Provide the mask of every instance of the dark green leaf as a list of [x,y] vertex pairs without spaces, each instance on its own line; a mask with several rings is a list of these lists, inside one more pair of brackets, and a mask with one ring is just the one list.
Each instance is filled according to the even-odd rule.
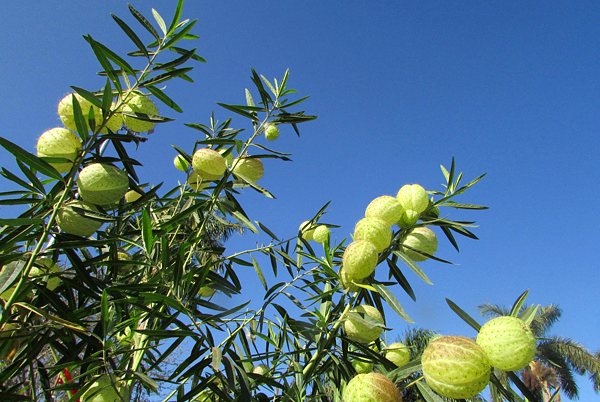
[[414,321],[410,318],[394,295],[385,285],[378,283],[373,283],[371,284],[388,304],[392,309],[392,310],[398,314],[401,318],[410,323],[414,323]]
[[258,263],[252,255],[251,256],[252,262],[256,273],[259,278],[265,289],[266,290],[268,290],[268,287],[265,279],[261,269]]
[[479,332],[481,325],[479,324],[471,317],[464,311],[453,302],[447,298],[446,297],[446,301],[452,310],[463,320],[477,331]]
[[109,61],[107,56],[104,51],[105,47],[99,46],[97,42],[89,35],[84,37],[91,47],[97,59],[117,90],[120,92],[121,90],[121,85],[118,77],[113,72],[114,68]]
[[527,290],[521,294],[513,304],[509,315],[513,317],[518,317],[518,315],[528,295],[529,290]]
[[193,69],[193,67],[183,67],[185,68],[171,70],[171,71],[158,75],[140,83],[139,86],[141,88],[145,87],[148,85],[154,85],[162,82],[167,81],[180,76]]
[[404,263],[416,273],[422,280],[431,285],[433,285],[433,284],[429,279],[426,274],[422,271],[420,267],[404,253],[398,250],[394,250],[393,253],[394,254],[400,258]]
[[183,111],[177,104],[162,91],[159,89],[151,85],[147,85],[146,88],[147,89],[158,99],[166,105],[173,109],[174,110],[180,113],[184,112]]
[[179,19],[181,18],[183,3],[184,0],[179,0],[177,4],[175,12],[172,20],[168,29],[168,33],[170,34],[179,23]]
[[433,391],[426,382],[422,381],[417,381],[416,383],[418,390],[419,388],[420,393],[427,402],[444,402],[444,400]]
[[[144,28],[154,36],[157,40],[161,39],[158,33],[145,17],[140,13],[130,4],[128,6],[131,13],[140,23]],[[145,47],[142,43],[141,48],[139,45],[140,50],[144,51]],[[141,45],[141,42],[138,37],[139,44],[140,43]]]
[[158,65],[152,69],[153,71],[158,70],[169,70],[178,66],[184,63],[191,58],[195,54],[196,48],[194,48],[194,49],[186,51],[187,52],[180,57],[167,63]]
[[44,224],[44,220],[39,218],[10,218],[8,219],[0,219],[0,225],[16,226],[35,225],[40,225]]
[[64,180],[60,173],[53,167],[46,162],[26,151],[17,145],[0,136],[0,145],[12,154],[19,160],[25,163],[34,169],[47,176],[51,177],[60,181],[64,181]]
[[224,108],[254,121],[258,121],[257,117],[252,114],[245,111],[245,110],[241,109],[234,105],[229,105],[217,102],[218,105]]
[[170,37],[170,40],[165,44],[164,48],[168,49],[178,42],[182,39],[186,38],[189,31],[193,28],[197,21],[193,20],[186,26],[180,31],[176,34]]

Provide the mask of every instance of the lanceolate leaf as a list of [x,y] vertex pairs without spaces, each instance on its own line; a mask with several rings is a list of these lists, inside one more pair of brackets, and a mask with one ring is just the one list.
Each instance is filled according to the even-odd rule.
[[414,321],[410,318],[396,298],[393,294],[385,285],[378,283],[373,283],[372,285],[388,304],[401,318],[410,323],[414,323]]
[[528,295],[529,290],[527,290],[521,294],[513,304],[509,315],[515,317],[517,317]]
[[422,280],[431,285],[433,285],[433,283],[431,282],[427,276],[415,262],[410,259],[407,255],[402,252],[398,250],[394,250],[393,253],[397,256],[419,276]]
[[479,324],[471,317],[453,302],[450,300],[446,298],[446,301],[452,310],[464,321],[472,327],[477,331],[479,332],[481,325]]
[[19,160],[25,163],[34,169],[47,176],[51,177],[60,181],[64,181],[64,180],[60,173],[53,167],[46,162],[34,155],[26,151],[17,145],[0,136],[0,145],[12,154]]
[[[157,40],[161,39],[158,33],[145,17],[140,13],[129,3],[129,10],[133,16],[137,19],[144,28],[154,36]],[[130,36],[131,38],[141,51],[145,51],[145,48],[141,41],[137,37],[130,28],[125,25],[137,39],[137,42],[134,38]],[[127,34],[128,31],[124,29]],[[138,41],[140,45],[138,45]]]

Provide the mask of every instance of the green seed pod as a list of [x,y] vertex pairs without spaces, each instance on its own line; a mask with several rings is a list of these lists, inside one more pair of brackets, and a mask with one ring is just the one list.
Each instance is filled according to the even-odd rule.
[[360,305],[351,310],[343,324],[344,331],[347,337],[355,342],[366,343],[372,342],[380,337],[383,331],[383,326],[385,323],[382,315],[377,308],[369,305]]
[[400,342],[396,342],[388,346],[386,349],[385,357],[392,362],[397,366],[400,367],[406,364],[410,361],[411,355],[410,350],[404,344]]
[[225,158],[218,152],[209,148],[203,148],[197,150],[194,154],[192,160],[192,166],[195,173],[203,179],[209,181],[219,180],[223,175],[227,168]]
[[[134,94],[126,101],[121,110],[126,113],[140,113],[148,115],[158,115],[158,109],[151,99],[144,95]],[[135,132],[146,132],[152,130],[157,122],[138,119],[139,118],[123,114],[123,123],[131,130]]]
[[233,173],[236,175],[240,175],[251,182],[255,182],[259,180],[264,174],[264,166],[261,160],[257,158],[250,158],[246,156],[240,158],[236,158],[233,163]]
[[56,219],[58,225],[61,230],[69,234],[86,237],[90,236],[98,230],[103,224],[103,222],[92,219],[82,216],[73,210],[72,207],[75,207],[95,212],[99,210],[93,205],[79,200],[75,200],[68,203],[61,207],[58,211]]
[[349,278],[356,279],[362,279],[368,277],[376,268],[378,260],[378,251],[376,246],[372,243],[366,240],[356,240],[348,245],[342,257],[342,263],[345,271]]
[[516,317],[508,316],[501,316],[491,320],[482,326],[477,337],[477,342],[487,354],[491,365],[505,371],[517,371],[526,367],[534,358],[536,351],[536,340],[531,330],[523,321]]
[[467,399],[476,396],[488,385],[491,371],[490,364],[486,353],[476,342],[469,338],[458,336],[443,336],[430,342],[423,353],[421,361],[424,378],[429,386],[441,396],[454,399]]
[[412,210],[418,213],[422,212],[428,207],[429,203],[429,199],[427,194],[424,188],[416,183],[411,185],[407,184],[400,189],[397,195],[397,197],[405,210]]
[[400,220],[404,211],[402,205],[398,199],[391,196],[385,195],[376,198],[369,204],[365,212],[365,217],[370,218],[377,218],[383,220],[390,227]]
[[269,123],[265,125],[264,133],[267,140],[272,141],[276,140],[279,136],[280,132],[279,133],[279,129],[275,124]]
[[317,227],[315,224],[311,224],[310,221],[303,221],[299,227],[300,235],[304,240],[309,241],[313,240],[314,238],[314,233]]
[[318,243],[323,244],[329,237],[331,232],[330,231],[328,227],[324,225],[320,225],[314,230],[313,235],[313,240]]
[[129,180],[127,172],[112,165],[101,163],[93,163],[82,169],[77,179],[78,191],[82,199],[87,202],[97,205],[106,205],[114,203],[122,199],[129,188]]
[[[410,230],[402,242],[402,246],[408,246],[433,256],[437,249],[438,245],[437,238],[432,230],[426,227],[418,227]],[[429,258],[405,247],[401,247],[402,251],[411,259],[418,262],[427,260]]]
[[378,373],[357,374],[345,387],[342,398],[344,402],[402,402],[402,397],[399,390],[392,381],[382,374]]
[[375,245],[378,253],[383,252],[390,244],[392,236],[390,226],[384,221],[380,219],[372,217],[364,218],[357,222],[354,231],[354,240],[364,240],[369,241]]
[[37,157],[58,157],[67,159],[72,162],[58,163],[49,163],[60,173],[65,173],[70,171],[73,165],[73,162],[77,157],[82,148],[80,139],[76,134],[64,128],[57,127],[46,131],[39,137],[37,144]]

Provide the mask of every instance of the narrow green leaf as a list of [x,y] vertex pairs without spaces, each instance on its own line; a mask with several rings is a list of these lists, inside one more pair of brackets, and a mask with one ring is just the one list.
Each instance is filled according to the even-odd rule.
[[[155,29],[143,15],[139,12],[130,4],[128,6],[129,10],[134,17],[138,20],[143,27],[159,41],[161,38],[158,33]],[[139,47],[143,52],[145,48],[143,44]],[[138,38],[139,44],[143,43]],[[133,31],[129,30],[133,33]]]
[[107,289],[103,289],[101,296],[101,320],[103,329],[103,333],[107,336],[110,330],[109,320],[110,320],[109,314],[108,295]]
[[392,310],[398,314],[401,318],[410,323],[414,323],[414,322],[405,311],[397,299],[389,289],[384,285],[380,283],[372,283],[372,285],[376,290],[388,304],[392,309]]
[[45,195],[46,192],[44,187],[38,178],[36,177],[35,172],[31,171],[26,165],[19,160],[17,158],[16,162],[20,169],[27,177],[30,181],[30,182],[39,193]]
[[51,315],[40,309],[27,303],[21,302],[17,302],[19,303],[14,303],[14,306],[19,306],[31,311],[49,320],[57,323],[63,326],[79,332],[89,334],[85,327],[71,322],[56,316]]
[[184,112],[183,111],[177,104],[162,91],[159,89],[151,85],[147,85],[145,86],[149,91],[149,92],[166,105],[172,109],[180,113]]
[[[1,171],[2,176],[3,176],[9,180],[10,180],[33,193],[37,193],[38,191],[29,183],[28,183],[4,168],[2,168],[2,173]],[[20,192],[20,194],[30,194],[27,192]],[[40,159],[45,161],[46,158],[40,158]],[[6,202],[9,200],[2,200],[2,202]],[[16,201],[17,202],[21,200],[15,200],[12,202]]]
[[404,263],[416,273],[422,280],[431,285],[433,285],[433,284],[429,279],[426,274],[422,271],[420,267],[404,253],[398,250],[394,250],[393,253],[394,254],[400,258]]
[[[136,76],[135,71],[131,65],[117,54],[111,50],[101,43],[95,41],[95,46],[99,47],[102,51],[106,57],[112,61],[120,67],[121,67],[122,71],[132,76]],[[120,91],[120,85],[119,88]]]
[[458,209],[481,210],[485,210],[490,208],[488,207],[471,204],[466,204],[451,202],[452,201],[441,204],[437,204],[437,205],[442,206],[446,206]]
[[194,67],[184,67],[186,68],[177,69],[158,75],[140,83],[139,86],[141,88],[145,87],[148,85],[153,85],[170,80],[174,78],[179,77],[187,72],[191,71]]
[[280,239],[271,231],[265,226],[261,223],[257,221],[254,222],[266,233],[273,239],[277,241],[280,241]]
[[171,34],[175,28],[179,23],[179,19],[181,18],[182,13],[182,9],[184,0],[179,0],[177,4],[176,9],[168,30],[168,33]]
[[[190,50],[182,48],[173,46],[170,46],[168,50],[172,51],[176,53],[182,54],[182,55],[187,53]],[[193,54],[191,58],[197,61],[206,63],[206,60],[197,54]]]
[[250,256],[252,260],[253,266],[258,277],[262,284],[266,291],[267,289],[268,291],[268,287],[265,279],[261,269],[258,263],[252,255]]
[[110,79],[107,78],[105,86],[103,90],[102,103],[101,107],[102,109],[102,114],[104,119],[107,119],[110,113],[113,98],[112,89],[110,83]]
[[180,57],[167,63],[158,65],[152,69],[153,71],[160,70],[169,70],[174,68],[184,63],[188,60],[194,56],[196,49],[195,47],[194,49],[187,51]]
[[0,294],[3,293],[17,282],[22,272],[26,265],[25,261],[19,260],[21,261],[13,261],[4,266],[0,272]]
[[149,59],[150,57],[148,52],[144,44],[131,28],[127,24],[114,14],[111,14],[112,17],[117,23],[120,27],[136,46],[145,57]]
[[166,36],[167,32],[167,28],[165,23],[163,19],[157,11],[153,8],[152,9],[152,13],[156,21],[164,35]]
[[318,116],[306,115],[302,113],[281,113],[276,115],[272,121],[282,124],[294,124],[306,122],[314,120],[318,118]]
[[0,225],[5,226],[17,226],[36,225],[40,225],[44,224],[44,220],[39,218],[12,218],[7,219],[0,219]]
[[277,97],[277,92],[273,86],[269,81],[267,78],[262,75],[261,76],[261,77],[265,83],[271,91],[275,97],[276,95]]
[[215,372],[219,371],[222,359],[222,354],[221,350],[217,347],[213,347],[211,348],[212,354],[212,367]]
[[527,290],[521,294],[513,304],[509,315],[513,317],[518,317],[518,315],[528,295],[529,290]]
[[25,163],[32,168],[47,176],[64,182],[64,180],[60,173],[53,167],[46,162],[34,155],[26,151],[17,145],[0,136],[0,145],[13,155],[19,160]]
[[415,383],[420,392],[421,396],[428,402],[444,402],[444,400],[433,391],[426,382],[422,381],[418,381]]
[[247,105],[250,106],[254,107],[255,105],[254,101],[250,92],[246,87],[245,92],[246,97]]
[[104,47],[98,45],[98,43],[89,35],[84,37],[91,47],[97,59],[101,65],[107,75],[111,80],[116,89],[120,92],[122,90],[120,82],[118,77],[113,71],[114,69],[104,51]]
[[533,305],[527,307],[519,316],[519,317],[523,322],[529,326],[530,326],[536,315],[540,307],[539,303],[538,305],[533,306]]
[[143,210],[142,213],[142,238],[146,254],[149,256],[151,255],[153,245],[155,241],[152,231],[152,224],[150,216],[147,210]]
[[234,105],[229,105],[222,103],[217,102],[218,105],[224,108],[240,115],[254,121],[258,121],[257,117]]
[[176,34],[171,36],[170,40],[164,45],[164,48],[167,49],[171,48],[171,47],[182,39],[187,39],[188,35],[188,32],[193,28],[197,21],[198,20],[193,20],[186,26],[180,31]]
[[456,241],[452,233],[449,228],[445,226],[441,226],[442,231],[443,231],[447,238],[457,251],[459,251],[458,243]]
[[309,97],[310,99],[310,95],[308,96],[307,96],[297,100],[290,103],[285,103],[281,105],[281,108],[287,108],[295,106],[308,99]]
[[453,302],[447,298],[446,297],[446,301],[450,307],[457,315],[478,332],[480,331],[481,325],[479,324],[471,317],[464,311]]
[[412,288],[405,277],[402,272],[397,266],[395,262],[388,259],[386,261],[390,270],[390,272],[394,277],[398,283],[413,300],[416,301],[416,297]]

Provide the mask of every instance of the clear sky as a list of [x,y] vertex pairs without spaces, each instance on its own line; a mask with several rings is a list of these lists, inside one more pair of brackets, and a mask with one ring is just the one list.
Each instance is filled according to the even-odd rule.
[[[473,336],[475,332],[450,311],[444,299],[448,297],[476,318],[478,305],[485,302],[509,305],[525,290],[530,289],[529,303],[559,304],[564,315],[551,334],[574,338],[594,351],[599,350],[600,302],[598,298],[600,222],[595,201],[600,197],[600,113],[600,3],[592,1],[562,2],[398,1],[187,1],[183,16],[199,20],[193,32],[202,38],[191,45],[208,61],[191,72],[196,84],[169,82],[166,91],[185,111],[180,115],[159,104],[160,111],[178,121],[159,127],[134,156],[145,165],[139,171],[142,181],[172,186],[185,177],[173,168],[171,144],[190,150],[199,135],[182,123],[208,123],[212,110],[221,122],[231,115],[215,103],[244,104],[244,88],[251,88],[250,67],[269,78],[280,77],[290,68],[289,86],[310,97],[303,108],[320,119],[300,126],[300,139],[286,126],[273,148],[292,153],[293,164],[268,159],[262,184],[278,198],[272,201],[247,190],[239,198],[249,215],[283,237],[293,235],[302,221],[310,218],[327,202],[332,200],[325,222],[342,226],[332,233],[337,242],[348,236],[371,200],[383,194],[394,195],[403,184],[419,183],[429,190],[442,190],[440,164],[449,166],[453,155],[466,182],[487,171],[487,176],[457,201],[490,206],[488,211],[461,212],[441,210],[452,218],[478,221],[474,232],[481,240],[459,239],[461,253],[456,253],[439,231],[439,257],[458,264],[451,266],[432,261],[420,263],[435,285],[425,285],[410,271],[405,272],[417,295],[416,303],[399,290],[397,296],[418,326],[449,334]],[[95,2],[66,0],[58,2],[24,2],[4,7],[0,35],[1,135],[33,152],[38,135],[59,124],[55,105],[74,85],[97,91],[105,82],[95,74],[100,68],[82,35],[88,34],[121,54],[135,49],[111,18],[111,12],[136,27],[124,1]],[[133,0],[132,4],[149,18],[153,6],[169,21],[175,1]],[[248,234],[226,243],[228,254],[268,241],[267,236]],[[388,312],[391,339],[411,327]],[[598,399],[586,378],[580,381],[581,401]],[[14,169],[13,156],[1,150],[2,165]],[[234,118],[234,126],[250,129],[245,120]],[[248,272],[247,283],[255,282],[253,272]],[[6,182],[0,182],[1,191],[9,190]],[[7,210],[0,206],[0,215],[6,218]]]

